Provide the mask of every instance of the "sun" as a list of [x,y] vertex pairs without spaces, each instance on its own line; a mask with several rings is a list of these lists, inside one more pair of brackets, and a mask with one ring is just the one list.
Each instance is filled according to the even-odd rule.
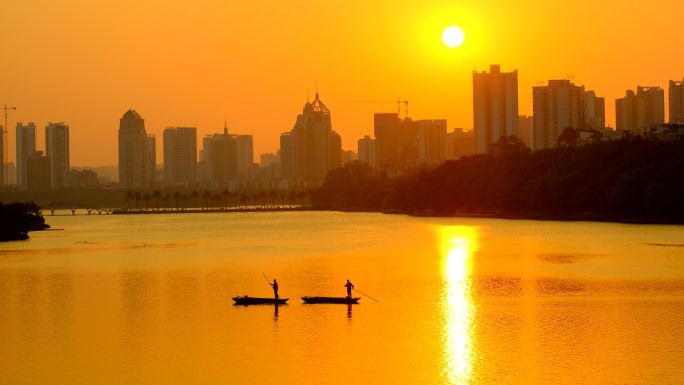
[[451,48],[455,48],[461,46],[464,41],[464,33],[459,27],[455,26],[450,26],[445,29],[442,35],[442,39],[445,45]]

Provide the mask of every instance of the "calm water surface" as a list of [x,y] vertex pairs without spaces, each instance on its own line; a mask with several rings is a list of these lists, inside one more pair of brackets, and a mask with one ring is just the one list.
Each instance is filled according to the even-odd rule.
[[[64,230],[31,234],[31,241],[0,243],[0,384],[533,384],[684,384],[684,226],[671,226],[519,221],[484,219],[430,219],[376,214],[302,213],[270,213],[47,217],[48,223]],[[362,291],[381,301],[362,298],[359,305],[302,305],[301,295],[344,295],[347,277]],[[272,294],[262,274],[279,278],[281,297],[291,298],[286,306],[232,306],[232,295],[268,296]]]

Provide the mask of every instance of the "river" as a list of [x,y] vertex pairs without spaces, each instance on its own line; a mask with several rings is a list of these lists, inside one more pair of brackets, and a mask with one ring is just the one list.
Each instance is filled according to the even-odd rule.
[[[0,381],[4,384],[356,384],[682,384],[684,368],[684,226],[457,218],[424,218],[366,213],[304,212],[143,215],[46,216],[47,223],[62,230],[30,233],[31,240],[0,244]],[[363,295],[358,305],[304,305],[299,298],[305,295],[345,295],[345,280],[349,278]],[[263,275],[280,282],[280,296],[290,298],[287,306],[234,306],[231,298],[238,295],[269,296],[273,294]]]

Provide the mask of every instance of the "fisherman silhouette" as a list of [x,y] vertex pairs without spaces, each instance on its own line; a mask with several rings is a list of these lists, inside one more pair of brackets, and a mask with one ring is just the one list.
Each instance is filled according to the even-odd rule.
[[352,290],[354,287],[354,286],[350,281],[348,278],[344,286],[347,288],[347,298],[351,298],[352,294]]
[[279,299],[278,290],[278,284],[275,278],[274,279],[272,284],[270,284],[272,287],[274,292],[274,296],[277,301]]

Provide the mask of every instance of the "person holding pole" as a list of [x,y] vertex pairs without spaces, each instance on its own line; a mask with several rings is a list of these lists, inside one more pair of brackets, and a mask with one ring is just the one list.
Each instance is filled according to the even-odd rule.
[[351,298],[352,294],[352,290],[354,287],[354,286],[350,281],[348,278],[344,286],[346,287],[347,291],[347,298]]
[[268,283],[272,286],[274,293],[275,300],[277,300],[279,299],[278,290],[278,284],[275,278],[273,279],[273,283]]

